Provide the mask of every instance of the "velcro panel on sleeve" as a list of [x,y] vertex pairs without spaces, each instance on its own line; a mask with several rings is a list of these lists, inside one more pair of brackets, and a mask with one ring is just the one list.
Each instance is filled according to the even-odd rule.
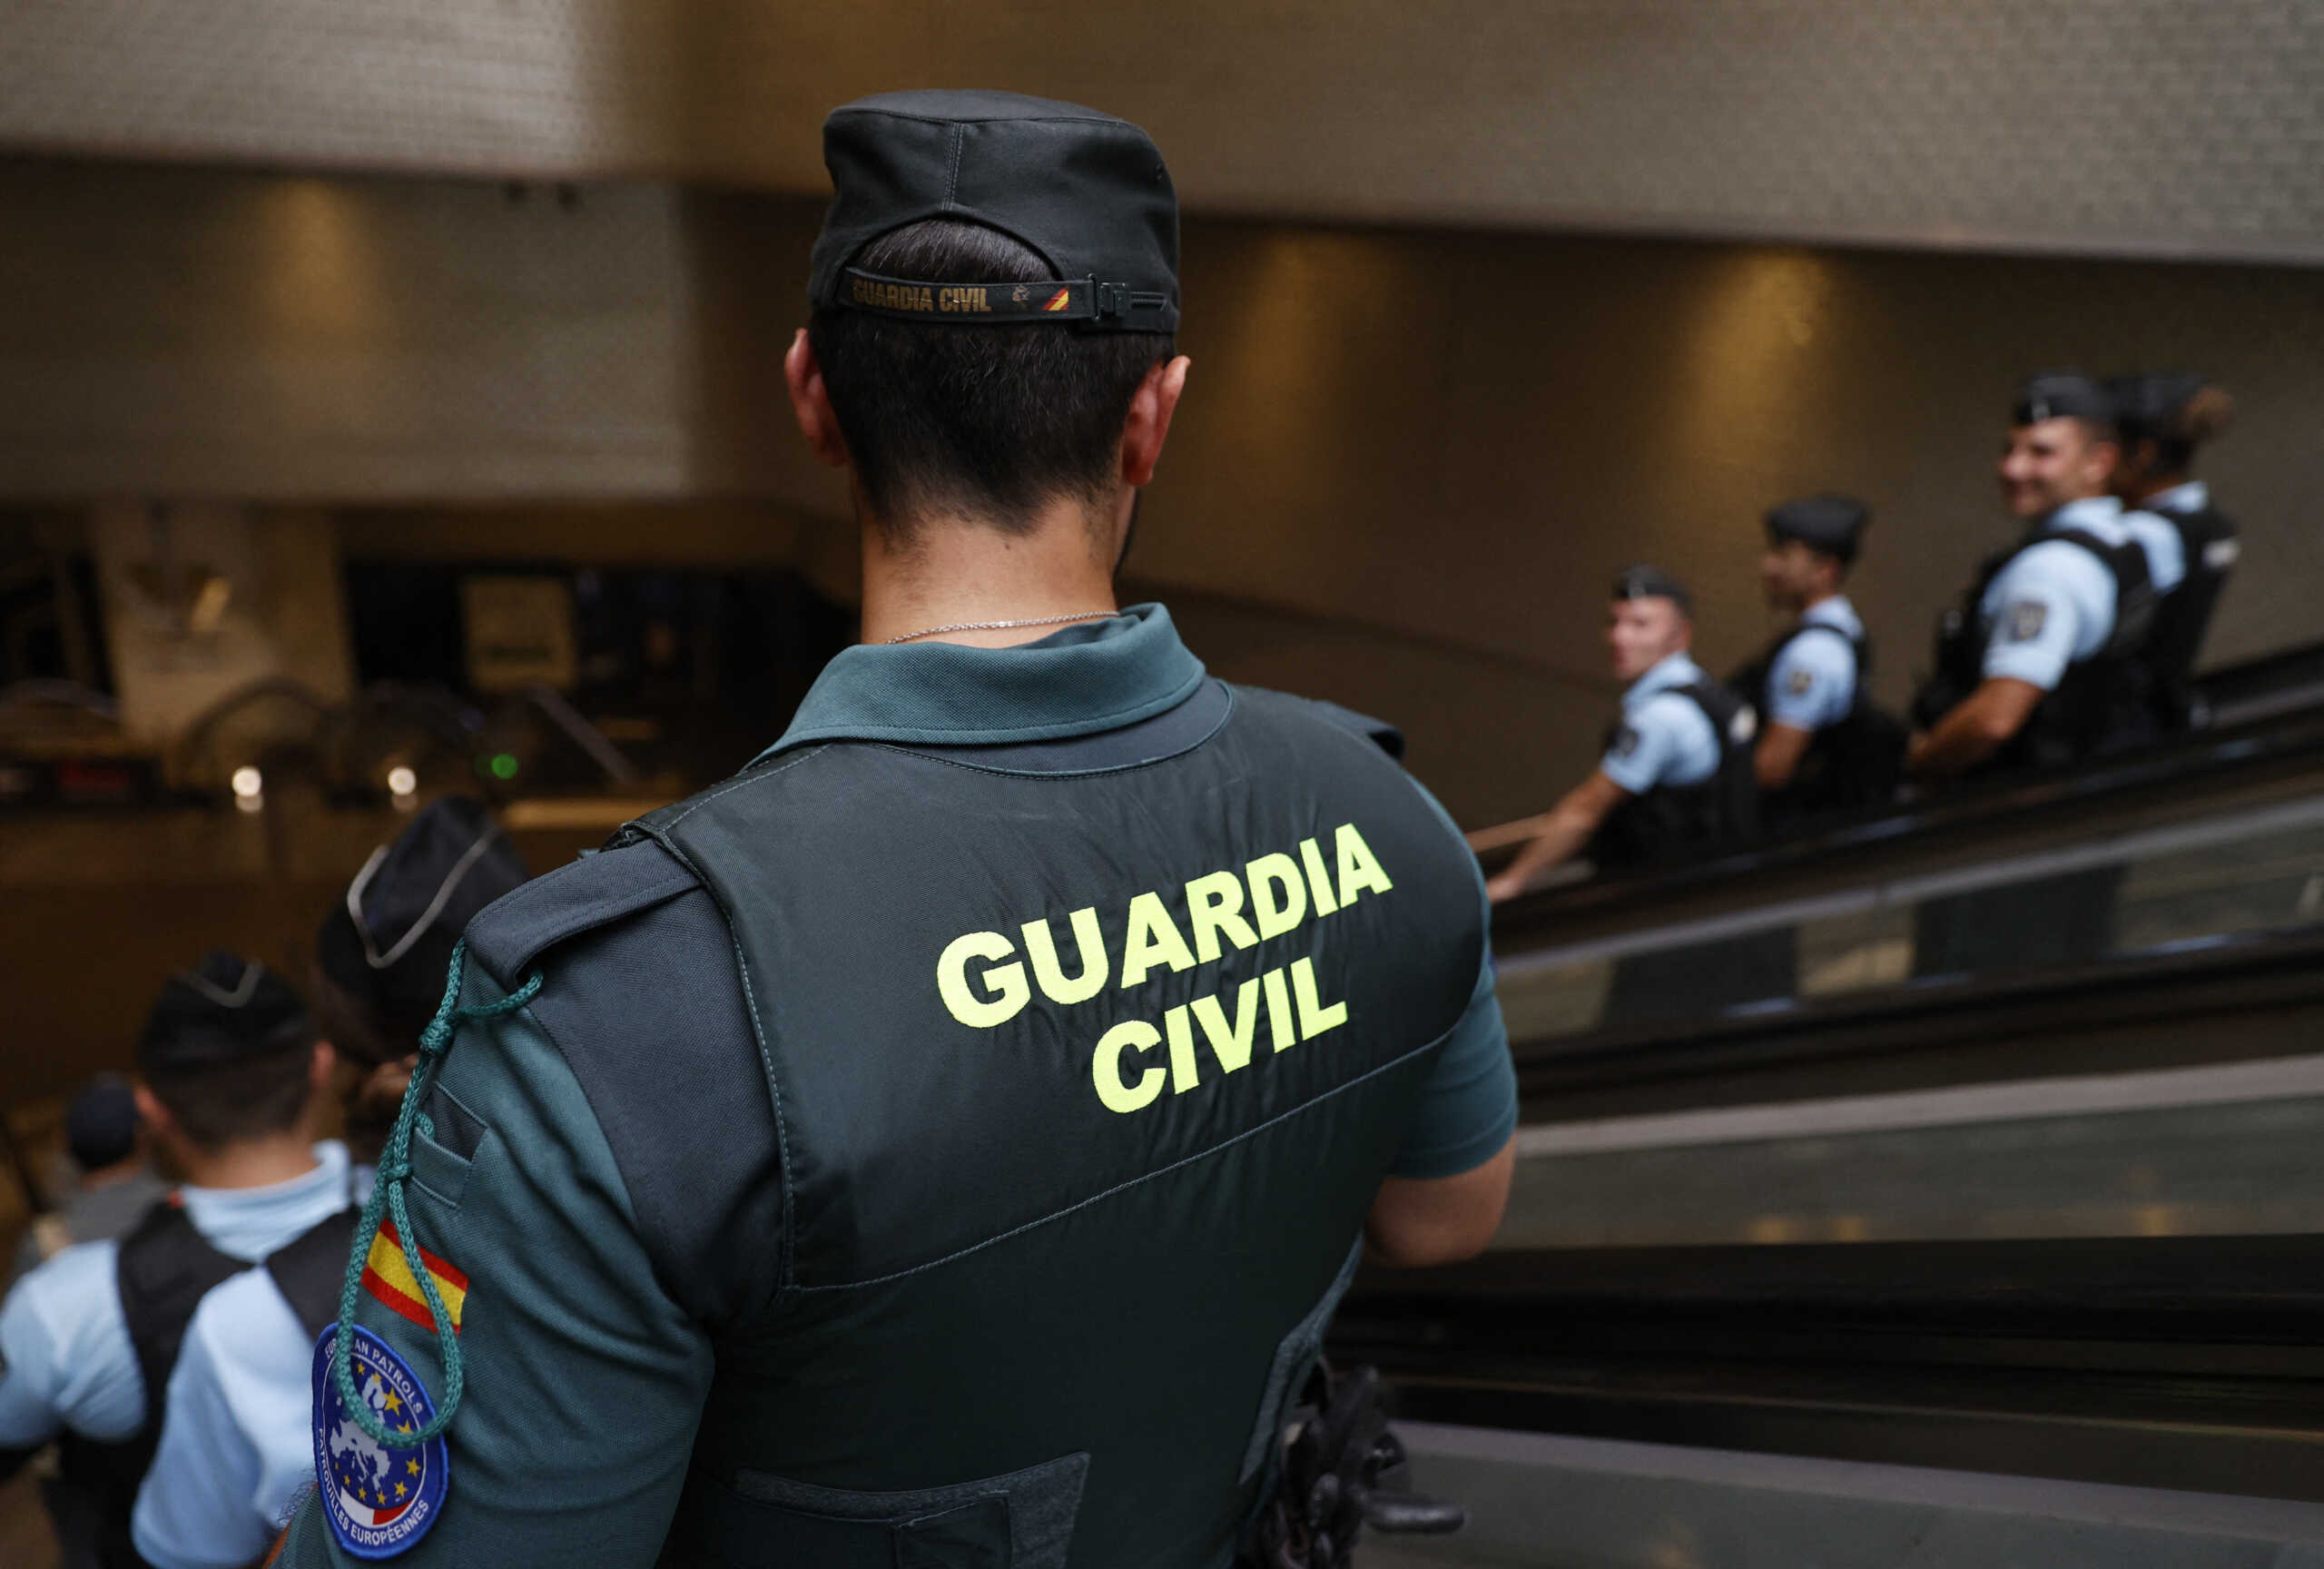
[[505,985],[513,985],[536,959],[555,945],[671,899],[698,886],[692,873],[658,844],[646,841],[589,855],[522,885],[487,907],[470,923],[466,933],[469,952]]

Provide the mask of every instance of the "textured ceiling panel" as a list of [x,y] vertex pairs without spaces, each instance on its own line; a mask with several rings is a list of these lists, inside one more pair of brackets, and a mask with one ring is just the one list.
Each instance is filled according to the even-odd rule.
[[1191,204],[1222,210],[1406,222],[1466,222],[2151,254],[2324,261],[2324,3],[2299,0],[1459,0],[1423,6],[1371,0],[1183,0],[1096,7],[1042,0],[1006,5],[890,0],[812,5],[764,0],[10,0],[0,25],[0,145],[575,178],[657,174],[804,192],[821,187],[815,127],[830,104],[880,88],[943,82],[1001,86],[1083,100],[1138,118],[1157,133]]

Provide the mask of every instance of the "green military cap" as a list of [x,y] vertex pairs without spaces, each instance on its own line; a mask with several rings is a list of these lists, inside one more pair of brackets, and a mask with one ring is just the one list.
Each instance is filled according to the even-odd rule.
[[[1069,104],[998,92],[945,90],[891,93],[862,99],[833,110],[824,123],[824,156],[835,192],[811,260],[810,302],[814,309],[859,310],[891,318],[942,324],[1056,322],[1086,330],[1172,332],[1178,322],[1178,223],[1175,192],[1160,153],[1143,130],[1127,121]],[[1000,230],[1042,255],[1052,270],[1054,284],[950,282],[877,276],[851,265],[866,243],[907,224],[935,218],[960,219]]]

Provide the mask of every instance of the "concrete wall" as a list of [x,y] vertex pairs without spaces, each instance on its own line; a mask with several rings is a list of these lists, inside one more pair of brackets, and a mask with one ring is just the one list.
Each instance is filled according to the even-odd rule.
[[597,179],[646,176],[820,192],[818,124],[830,104],[901,85],[998,86],[1093,104],[1149,125],[1195,207],[1336,220],[1444,222],[2232,257],[2324,258],[2324,9],[2306,0],[1977,0],[1879,5],[1853,0],[1187,0],[1088,7],[1048,0],[859,0],[845,5],[719,0],[13,0],[0,61],[0,145],[270,163]]

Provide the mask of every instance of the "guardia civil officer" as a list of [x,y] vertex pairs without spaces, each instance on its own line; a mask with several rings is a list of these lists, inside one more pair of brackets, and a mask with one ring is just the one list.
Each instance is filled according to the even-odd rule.
[[[157,1569],[202,1569],[250,1564],[261,1555],[299,1495],[314,1483],[311,1364],[322,1313],[290,1300],[273,1273],[253,1269],[231,1278],[204,1297],[190,1321],[168,1394],[159,1446],[137,1499],[133,1521],[135,1547]],[[453,795],[429,804],[392,844],[377,849],[328,913],[318,933],[315,982],[319,1015],[340,1062],[340,1097],[360,1194],[369,1194],[368,1162],[376,1161],[408,1078],[419,1037],[436,1009],[452,947],[471,917],[527,878],[523,861],[481,803]],[[441,1138],[458,1142],[458,1110],[447,1100],[434,1122]],[[328,1312],[335,1315],[343,1255],[328,1260]]]
[[1629,685],[1599,766],[1549,812],[1539,833],[1489,884],[1492,899],[1507,900],[1532,887],[1545,871],[1586,849],[1600,868],[1636,865],[1740,836],[1756,826],[1756,791],[1753,777],[1754,713],[1726,687],[1709,678],[1689,656],[1693,631],[1690,597],[1678,580],[1648,565],[1627,567],[1613,582],[1607,635],[1612,672]]
[[1773,826],[1890,799],[1898,780],[1904,736],[1896,722],[1872,705],[1867,691],[1871,649],[1863,622],[1843,588],[1871,518],[1867,507],[1853,498],[1827,494],[1794,498],[1771,508],[1764,519],[1768,542],[1759,567],[1768,604],[1787,623],[1761,655],[1730,676],[1729,687],[1760,716],[1753,760],[1764,822]]
[[318,1491],[291,1524],[283,1562],[300,1566],[398,1552],[429,1564],[1220,1564],[1267,1484],[1282,1416],[1364,1239],[1386,1260],[1420,1263],[1472,1253],[1496,1227],[1510,1173],[1514,1086],[1485,960],[1485,909],[1474,863],[1450,823],[1390,757],[1384,728],[1326,706],[1212,679],[1156,604],[1117,608],[1111,579],[1181,393],[1175,201],[1160,155],[1138,128],[1089,109],[994,93],[914,92],[848,104],[825,124],[834,199],[812,261],[811,322],[785,361],[795,413],[813,451],[846,471],[862,538],[864,640],[826,668],[785,735],[736,778],[629,825],[604,852],[519,888],[473,921],[407,1104],[428,1114],[389,1139],[373,1205],[405,1203],[402,1284],[359,1289],[352,1329],[320,1345]]
[[2107,385],[2116,407],[2123,450],[2113,489],[2127,508],[2166,524],[2185,574],[2176,587],[2162,596],[2144,652],[2152,708],[2158,726],[2167,732],[2198,727],[2208,721],[2192,678],[2196,661],[2227,579],[2240,558],[2240,541],[2234,520],[2213,505],[2209,486],[2192,474],[2196,450],[2224,432],[2233,417],[2233,401],[2226,390],[2193,373],[2165,371],[2117,379]]
[[2060,372],[2032,378],[2018,393],[1998,470],[2003,503],[2025,526],[2018,541],[1989,558],[1962,603],[1939,627],[1935,674],[1916,696],[1906,769],[1924,779],[1941,779],[1987,767],[2065,765],[2152,735],[2140,651],[2153,620],[2156,597],[2176,586],[2175,536],[2149,518],[2135,537],[2110,488],[2121,450],[2113,404],[2098,385],[2083,376]]
[[231,1277],[262,1263],[322,1317],[353,1229],[344,1146],[311,1138],[320,1101],[330,1081],[332,1060],[291,988],[259,964],[215,952],[164,985],[138,1045],[138,1105],[153,1148],[182,1183],[123,1238],[68,1247],[17,1284],[0,1314],[0,1473],[13,1470],[52,1438],[61,1443],[61,1471],[48,1495],[68,1564],[137,1565],[131,1540],[131,1510],[161,1428],[163,1394],[187,1325],[205,1293]]

